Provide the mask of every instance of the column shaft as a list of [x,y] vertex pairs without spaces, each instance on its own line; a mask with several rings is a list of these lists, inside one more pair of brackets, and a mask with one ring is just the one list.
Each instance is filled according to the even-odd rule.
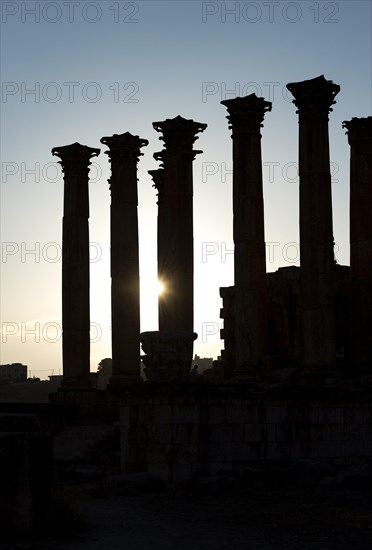
[[137,165],[141,147],[148,144],[147,140],[143,140],[128,133],[101,138],[101,143],[106,144],[109,148],[108,154],[110,158],[112,175],[109,181],[111,190],[111,290],[112,340],[112,376],[110,382],[112,386],[122,383],[140,381],[140,308],[138,226]]
[[351,348],[353,365],[359,369],[372,371],[372,214],[372,117],[366,118],[355,118],[342,124],[347,128],[351,154],[350,161],[350,259],[351,281]]
[[63,372],[62,389],[81,390],[90,389],[90,319],[89,294],[89,230],[88,226],[89,212],[88,181],[89,159],[99,154],[100,150],[90,148],[77,143],[52,149],[52,154],[60,157],[64,176],[64,205],[62,247],[62,324]]
[[253,94],[220,102],[227,107],[229,113],[228,120],[232,129],[233,149],[233,226],[234,248],[235,324],[235,335],[236,375],[253,375],[261,363],[266,353],[267,341],[266,266],[265,250],[261,147],[261,136],[260,129],[266,111],[271,110],[271,103]]
[[152,124],[156,130],[163,133],[162,139],[165,144],[165,149],[154,157],[161,158],[164,165],[164,180],[158,214],[158,266],[159,276],[165,287],[164,291],[159,297],[159,331],[177,330],[193,332],[193,199],[193,183],[192,162],[198,151],[193,150],[192,146],[197,138],[196,133],[204,131],[206,125],[179,117]]
[[[161,168],[156,170],[152,170],[148,172],[151,176],[154,182],[154,187],[158,190],[157,203],[158,207],[157,224],[157,265],[158,281],[164,285],[164,282],[166,278],[165,268],[166,264],[167,244],[168,237],[167,228],[167,213],[164,207],[164,169]],[[163,310],[163,301],[161,295],[158,296],[158,322],[160,327],[165,313]]]
[[301,331],[302,364],[307,367],[333,366],[336,361],[335,317],[334,300],[334,247],[332,223],[332,206],[328,127],[328,114],[340,87],[322,76],[311,80],[288,84],[287,87],[296,99],[292,102],[298,107],[299,121],[299,166],[300,188],[300,246],[301,268],[301,300],[302,308]]

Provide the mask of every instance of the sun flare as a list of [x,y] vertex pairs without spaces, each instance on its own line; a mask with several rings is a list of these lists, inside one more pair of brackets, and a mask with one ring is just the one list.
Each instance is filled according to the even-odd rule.
[[157,283],[157,291],[159,296],[163,294],[165,290],[165,286],[163,282],[159,281]]

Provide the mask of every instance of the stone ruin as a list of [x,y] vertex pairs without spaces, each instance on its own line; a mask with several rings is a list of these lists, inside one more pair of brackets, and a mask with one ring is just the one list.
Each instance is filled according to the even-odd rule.
[[[150,472],[172,483],[191,477],[200,471],[211,473],[223,468],[240,470],[249,463],[318,458],[348,463],[365,460],[372,455],[372,399],[369,388],[372,384],[372,117],[354,119],[344,122],[351,150],[350,179],[350,267],[336,264],[334,254],[328,126],[328,117],[341,86],[321,77],[288,84],[299,118],[300,234],[301,267],[280,268],[276,273],[266,273],[261,147],[261,130],[265,115],[271,111],[272,103],[253,94],[220,102],[227,108],[233,147],[233,193],[234,287],[221,288],[224,350],[207,377],[189,377],[194,342],[193,313],[193,159],[201,152],[192,148],[199,134],[207,125],[180,117],[153,123],[153,128],[162,134],[164,149],[154,155],[161,168],[150,171],[158,196],[157,242],[159,279],[166,284],[166,292],[159,297],[159,331],[140,333],[137,191],[137,163],[148,141],[128,133],[101,138],[111,162],[111,239],[112,375],[109,386],[109,394],[120,400],[122,472]],[[63,228],[63,377],[60,399],[86,400],[90,392],[95,400],[89,369],[89,229],[88,172],[91,159],[101,151],[76,143],[51,150],[60,157],[65,181]],[[146,354],[144,360],[149,381],[144,382],[140,375],[140,341]]]

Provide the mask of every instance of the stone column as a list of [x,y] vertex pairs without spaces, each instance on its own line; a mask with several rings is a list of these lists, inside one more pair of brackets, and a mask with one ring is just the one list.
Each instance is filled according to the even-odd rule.
[[101,142],[110,148],[106,153],[110,158],[112,176],[109,180],[111,192],[111,282],[112,346],[112,376],[110,380],[111,387],[119,386],[124,383],[141,381],[140,372],[140,315],[138,225],[137,166],[141,147],[148,145],[148,141],[126,132],[120,135],[116,134],[110,137],[102,137]]
[[234,375],[253,377],[266,354],[267,340],[266,267],[265,248],[261,148],[261,128],[265,113],[271,110],[272,104],[252,94],[245,97],[239,97],[220,102],[228,109],[229,127],[232,131],[233,147],[233,226],[234,248],[235,324],[235,346],[236,366]]
[[287,88],[295,98],[293,102],[298,109],[299,119],[299,167],[300,189],[300,239],[302,316],[301,323],[301,353],[303,367],[321,367],[334,365],[336,360],[335,318],[334,301],[334,271],[335,267],[333,245],[331,179],[329,152],[328,115],[340,89],[339,85],[325,79],[323,75],[314,79],[288,84]]
[[91,148],[77,143],[70,145],[52,148],[52,154],[58,156],[64,173],[64,204],[62,250],[62,321],[63,377],[61,388],[67,390],[85,390],[91,388],[90,375],[90,331],[89,276],[89,229],[88,225],[89,211],[88,178],[90,159],[100,153],[100,149]]
[[164,166],[164,182],[162,196],[163,204],[159,212],[159,225],[162,229],[159,233],[159,251],[160,255],[159,266],[165,290],[159,297],[159,331],[176,330],[193,332],[193,186],[192,163],[196,154],[202,152],[193,150],[193,144],[197,139],[196,134],[205,130],[208,125],[178,117],[153,124],[154,129],[162,133],[165,149],[155,157],[162,159]]
[[352,361],[357,368],[372,371],[372,117],[366,118],[354,118],[342,124],[347,130],[349,143],[351,148],[350,171],[350,259],[351,281],[351,339]]
[[[166,250],[168,234],[167,233],[167,228],[165,224],[166,218],[166,212],[164,212],[164,182],[165,172],[163,168],[158,168],[160,169],[148,171],[152,178],[154,183],[154,186],[158,192],[157,199],[158,210],[157,223],[157,251],[158,273],[158,281],[164,281],[166,276],[164,272],[165,266]],[[160,294],[158,298],[158,311],[159,327],[161,323],[160,319],[164,318],[162,294]]]

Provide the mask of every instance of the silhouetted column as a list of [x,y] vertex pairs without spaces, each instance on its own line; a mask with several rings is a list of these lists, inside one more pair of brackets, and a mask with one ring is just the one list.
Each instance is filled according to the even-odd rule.
[[[158,192],[157,199],[158,210],[157,223],[157,254],[158,276],[158,281],[164,281],[165,277],[164,268],[166,256],[166,250],[168,234],[167,233],[167,228],[165,224],[166,220],[166,212],[164,212],[164,182],[165,172],[163,168],[158,168],[160,169],[148,171],[152,178],[154,183],[154,186]],[[160,321],[163,317],[163,310],[162,312],[163,302],[159,294],[158,305],[159,311],[158,313],[159,321],[160,326]]]
[[298,109],[299,119],[299,168],[300,190],[300,241],[302,324],[301,331],[302,365],[307,366],[330,366],[335,364],[336,353],[334,295],[334,256],[333,245],[331,179],[329,152],[328,115],[340,89],[339,85],[325,79],[323,75],[314,79],[288,84],[287,88],[295,98],[293,102]]
[[111,192],[111,282],[112,346],[112,376],[109,383],[114,387],[123,383],[140,381],[140,312],[138,226],[137,164],[141,147],[148,145],[148,141],[126,132],[126,133],[109,137],[102,137],[101,142],[110,148],[106,153],[110,159],[112,176],[109,180]]
[[197,140],[196,134],[205,130],[208,125],[178,117],[153,124],[154,129],[164,134],[160,139],[164,141],[165,149],[155,156],[164,162],[164,181],[159,212],[159,268],[161,279],[165,287],[164,291],[159,297],[159,330],[177,330],[193,332],[193,185],[192,162],[197,154],[201,152],[193,150],[193,143]]
[[342,124],[347,130],[349,143],[351,148],[350,171],[350,257],[351,279],[351,347],[353,364],[362,369],[367,369],[372,373],[372,117],[366,118],[355,118]]
[[266,265],[265,250],[261,147],[261,129],[265,113],[271,110],[272,103],[252,95],[226,100],[221,102],[228,110],[229,127],[232,131],[233,149],[233,218],[235,307],[235,348],[236,362],[235,375],[252,376],[260,365],[266,353],[267,339],[266,284]]
[[62,389],[79,390],[89,389],[91,385],[90,380],[90,326],[89,285],[89,229],[88,225],[89,211],[88,178],[90,159],[100,153],[100,149],[91,148],[77,143],[70,145],[52,148],[52,154],[58,156],[64,173],[64,204],[62,250],[62,326],[63,372]]

